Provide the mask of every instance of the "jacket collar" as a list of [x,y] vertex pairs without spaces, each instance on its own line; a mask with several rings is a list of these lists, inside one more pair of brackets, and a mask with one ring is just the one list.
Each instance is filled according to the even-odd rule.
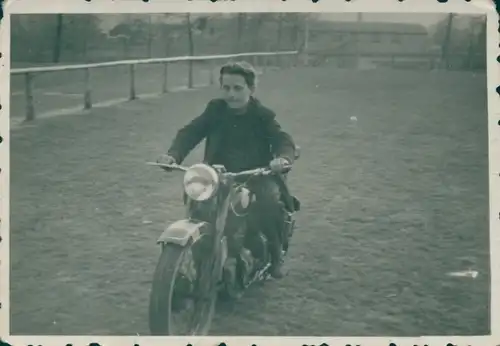
[[[248,103],[247,107],[247,111],[245,113],[250,115],[250,114],[254,115],[259,114],[259,109],[261,108],[261,104],[259,100],[253,96],[251,96]],[[231,111],[226,102],[225,105],[226,111],[230,112]]]

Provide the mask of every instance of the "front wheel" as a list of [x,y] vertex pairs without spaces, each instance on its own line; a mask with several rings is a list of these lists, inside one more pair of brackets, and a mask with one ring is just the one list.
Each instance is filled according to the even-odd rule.
[[163,245],[162,251],[154,274],[149,306],[149,326],[151,335],[204,335],[208,333],[215,308],[216,297],[215,288],[211,281],[211,266],[207,266],[208,261],[195,261],[194,248],[190,243],[184,247],[174,244],[167,244]]

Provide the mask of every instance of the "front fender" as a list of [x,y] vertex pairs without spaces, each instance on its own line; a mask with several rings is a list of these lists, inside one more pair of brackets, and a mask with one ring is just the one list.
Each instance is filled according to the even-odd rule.
[[202,235],[210,230],[210,224],[206,222],[186,219],[182,219],[173,223],[166,228],[158,239],[156,243],[173,243],[181,246],[185,246],[191,238],[193,243],[200,239]]

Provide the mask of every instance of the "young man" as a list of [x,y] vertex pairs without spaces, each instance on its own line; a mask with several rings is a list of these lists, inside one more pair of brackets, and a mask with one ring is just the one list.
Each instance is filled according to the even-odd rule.
[[[254,96],[256,85],[256,74],[252,66],[245,62],[225,64],[220,71],[220,84],[223,97],[211,100],[203,113],[179,130],[167,154],[159,158],[158,162],[180,164],[194,147],[206,137],[206,142],[204,162],[211,165],[216,164],[224,165],[228,172],[234,172],[268,166],[275,172],[281,171],[285,166],[294,163],[295,145],[291,136],[284,131],[275,119],[275,113],[261,104]],[[256,208],[253,220],[259,220],[260,226],[268,237],[272,248],[272,260],[271,275],[277,279],[283,276],[281,265],[281,235],[283,206],[280,200],[281,191],[275,179],[282,179],[281,176],[270,175],[251,179],[248,186],[256,195]]]

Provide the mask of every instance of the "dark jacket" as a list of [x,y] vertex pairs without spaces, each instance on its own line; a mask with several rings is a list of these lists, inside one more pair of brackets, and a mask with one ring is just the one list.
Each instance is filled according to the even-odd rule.
[[[208,104],[204,112],[178,131],[168,152],[180,165],[193,148],[206,138],[204,158],[204,162],[208,164],[220,163],[220,159],[224,152],[224,137],[225,129],[224,122],[228,115],[229,108],[223,99],[213,99]],[[247,131],[253,131],[252,143],[247,143],[249,150],[257,150],[256,154],[267,164],[275,157],[283,157],[294,163],[295,145],[291,136],[287,133],[283,131],[279,123],[275,120],[276,115],[273,111],[263,105],[256,99],[252,97],[249,104],[248,115],[253,118],[251,128]]]

